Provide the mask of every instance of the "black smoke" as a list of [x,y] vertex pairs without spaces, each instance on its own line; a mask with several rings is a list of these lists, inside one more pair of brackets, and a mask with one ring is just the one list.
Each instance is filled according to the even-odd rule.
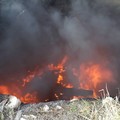
[[50,14],[44,9],[40,1],[18,1],[11,0],[13,1],[3,1],[1,11],[1,16],[2,20],[1,25],[2,26],[1,31],[2,32],[0,48],[0,67],[1,67],[0,71],[0,75],[3,79],[7,77],[9,78],[13,76],[11,75],[17,75],[19,78],[19,74],[23,74],[28,70],[32,70],[35,66],[39,65],[40,67],[44,67],[46,64],[54,62],[57,63],[62,57],[62,53],[64,50],[64,43],[63,39],[59,36],[58,30],[53,21],[51,18]]

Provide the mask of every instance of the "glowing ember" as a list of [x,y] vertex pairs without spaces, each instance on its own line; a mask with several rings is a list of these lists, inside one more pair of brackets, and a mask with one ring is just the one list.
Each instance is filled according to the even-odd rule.
[[38,97],[37,99],[37,94],[35,93],[27,93],[25,96],[20,98],[22,102],[23,100],[24,102],[25,103],[30,103],[39,102]]
[[57,82],[58,84],[62,83],[60,82],[63,81],[63,76],[59,74]]
[[8,94],[9,92],[9,91],[8,87],[4,86],[0,86],[0,94]]
[[65,85],[66,88],[73,88],[73,85],[69,84]]
[[57,99],[59,99],[59,97],[56,93],[54,94]]

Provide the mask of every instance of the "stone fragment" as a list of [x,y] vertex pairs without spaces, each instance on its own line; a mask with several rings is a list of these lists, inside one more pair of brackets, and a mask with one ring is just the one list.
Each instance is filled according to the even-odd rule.
[[13,108],[18,108],[19,107],[21,103],[20,99],[19,99],[16,97],[11,95],[10,94],[9,99],[6,105],[6,108],[15,109]]
[[49,106],[47,105],[46,104],[43,108],[44,113],[45,112],[48,112],[49,110]]

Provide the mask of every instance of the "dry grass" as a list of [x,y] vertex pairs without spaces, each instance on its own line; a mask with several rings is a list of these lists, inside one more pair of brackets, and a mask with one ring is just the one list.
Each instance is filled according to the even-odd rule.
[[[104,93],[103,99],[91,100],[90,99],[84,100],[86,99],[71,101],[57,101],[44,103],[34,104],[29,104],[29,105],[22,108],[21,108],[20,112],[21,114],[22,115],[18,116],[22,118],[27,117],[23,120],[64,120],[62,119],[67,120],[120,120],[120,103],[118,99],[118,97],[114,98],[110,97],[107,87],[107,84],[106,86],[106,90],[102,90],[103,95]],[[0,105],[0,120],[15,120],[15,115],[16,117],[18,112],[19,114],[19,109],[18,111],[14,111],[14,109],[8,109],[5,105],[3,110],[3,106],[2,106],[4,102],[1,102]],[[43,109],[46,105],[49,109],[47,111]],[[60,106],[60,109],[56,109],[57,107],[55,106]],[[30,117],[32,116],[33,118]],[[21,118],[20,120],[22,120]]]
[[102,100],[89,101],[83,100],[78,102],[74,102],[69,105],[71,111],[77,113],[77,115],[80,115],[83,119],[88,120],[120,120],[120,106],[119,102],[117,98],[115,99],[114,99],[110,97],[107,97]]

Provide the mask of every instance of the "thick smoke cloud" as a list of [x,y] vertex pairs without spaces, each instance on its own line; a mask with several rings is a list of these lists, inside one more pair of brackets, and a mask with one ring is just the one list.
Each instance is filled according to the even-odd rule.
[[56,27],[53,22],[48,12],[41,6],[41,2],[35,1],[23,1],[23,2],[16,0],[18,1],[7,1],[7,3],[3,2],[2,6],[2,10],[1,12],[3,21],[5,25],[4,24],[5,29],[3,34],[4,38],[2,40],[1,38],[0,64],[1,68],[0,75],[4,77],[11,75],[15,75],[24,74],[25,71],[26,73],[26,70],[30,70],[34,69],[34,67],[38,65],[41,67],[51,62],[52,63],[53,62],[57,63],[60,58],[62,58],[61,53],[62,44],[60,43],[63,43],[61,38]]
[[[0,28],[1,32],[0,45],[0,73],[1,79],[7,82],[13,79],[19,78],[24,75],[25,75],[28,70],[33,70],[36,66],[43,67],[47,64],[53,63],[56,64],[62,59],[64,55],[68,55],[70,59],[69,60],[69,65],[77,66],[81,63],[91,61],[97,63],[107,63],[107,67],[109,67],[114,73],[116,81],[119,83],[119,72],[120,58],[119,54],[120,48],[120,30],[118,24],[118,16],[120,13],[119,9],[116,9],[116,6],[110,3],[101,2],[96,0],[88,1],[90,0],[79,0],[69,1],[65,0],[63,3],[63,0],[59,1],[51,0],[42,1],[38,0],[16,0],[7,1],[9,0],[2,1],[1,8],[1,19]],[[4,83],[1,80],[0,84]]]
[[109,83],[109,86],[111,94],[115,94],[115,88],[119,87],[119,67],[118,67],[120,63],[119,64],[120,58],[119,54],[120,46],[119,48],[120,40],[120,32],[118,19],[120,19],[115,16],[118,16],[120,12],[117,8],[116,10],[117,5],[111,4],[111,2],[106,3],[102,1],[101,2],[96,0],[90,2],[86,0],[77,0],[73,2],[72,3],[72,8],[68,16],[64,18],[63,23],[61,23],[61,27],[62,26],[59,30],[60,31],[60,35],[67,40],[68,43],[67,52],[71,57],[71,61],[72,65],[77,66],[81,63],[89,62],[98,63],[105,65],[106,68],[111,69],[114,75],[114,78],[112,78],[114,82]]

